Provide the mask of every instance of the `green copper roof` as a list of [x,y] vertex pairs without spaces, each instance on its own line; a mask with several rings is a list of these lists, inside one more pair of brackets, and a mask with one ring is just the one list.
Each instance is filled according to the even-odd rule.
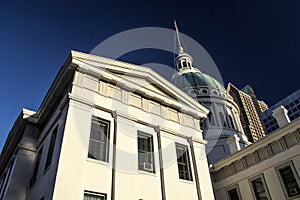
[[206,74],[199,72],[187,72],[176,76],[173,80],[173,82],[178,88],[183,89],[187,87],[209,87],[222,90],[225,90],[224,86],[219,82],[210,76]]
[[249,93],[254,93],[254,92],[251,86],[249,85],[247,85],[241,89],[241,91],[249,95],[251,94]]

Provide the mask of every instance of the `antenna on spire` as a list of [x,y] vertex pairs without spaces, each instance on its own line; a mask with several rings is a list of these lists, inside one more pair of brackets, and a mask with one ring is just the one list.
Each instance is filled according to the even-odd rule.
[[177,25],[176,20],[174,20],[174,24],[176,32],[178,42],[179,48],[179,52],[182,53],[183,51],[183,47],[182,47],[179,35],[179,31]]

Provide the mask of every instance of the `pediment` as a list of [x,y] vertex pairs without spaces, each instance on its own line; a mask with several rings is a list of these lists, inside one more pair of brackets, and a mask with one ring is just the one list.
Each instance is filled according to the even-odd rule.
[[154,71],[150,68],[146,67],[109,59],[98,56],[77,52],[72,51],[72,62],[88,72],[94,74],[98,74],[98,78],[107,80],[118,85],[126,88],[131,91],[142,94],[144,96],[150,99],[154,99],[175,108],[185,110],[185,112],[196,113],[199,115],[204,117],[208,112],[208,110],[175,86]]
[[157,94],[161,95],[167,98],[172,99],[177,101],[178,99],[175,95],[170,93],[165,89],[152,80],[141,77],[136,77],[131,75],[126,75],[122,74],[124,75],[115,75],[129,82],[139,85],[139,87],[143,88],[148,91],[150,91]]

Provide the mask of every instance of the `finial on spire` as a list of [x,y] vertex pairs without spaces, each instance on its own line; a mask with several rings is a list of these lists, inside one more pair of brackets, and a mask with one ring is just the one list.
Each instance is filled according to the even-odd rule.
[[181,43],[179,35],[179,31],[177,25],[176,20],[174,20],[174,24],[176,32],[178,44],[179,46],[179,53],[182,53],[183,51],[183,46],[182,48]]

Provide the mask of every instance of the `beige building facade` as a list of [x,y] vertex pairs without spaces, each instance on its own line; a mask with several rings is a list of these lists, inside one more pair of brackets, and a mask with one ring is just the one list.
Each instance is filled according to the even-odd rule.
[[244,88],[241,90],[237,89],[233,84],[229,83],[227,89],[228,93],[233,97],[233,99],[240,109],[240,118],[241,122],[244,132],[247,136],[250,142],[254,142],[262,138],[266,135],[264,127],[262,122],[260,118],[260,114],[265,111],[268,107],[263,101],[259,101],[256,97],[254,92],[252,88],[248,85]]
[[240,199],[238,200],[244,199],[248,200],[255,199],[275,200],[294,199],[300,199],[300,181],[299,177],[300,171],[300,120],[296,120],[295,122],[288,124],[280,129],[256,142],[244,149],[230,156],[216,164],[211,169],[215,194],[215,198],[220,200],[227,199]]

